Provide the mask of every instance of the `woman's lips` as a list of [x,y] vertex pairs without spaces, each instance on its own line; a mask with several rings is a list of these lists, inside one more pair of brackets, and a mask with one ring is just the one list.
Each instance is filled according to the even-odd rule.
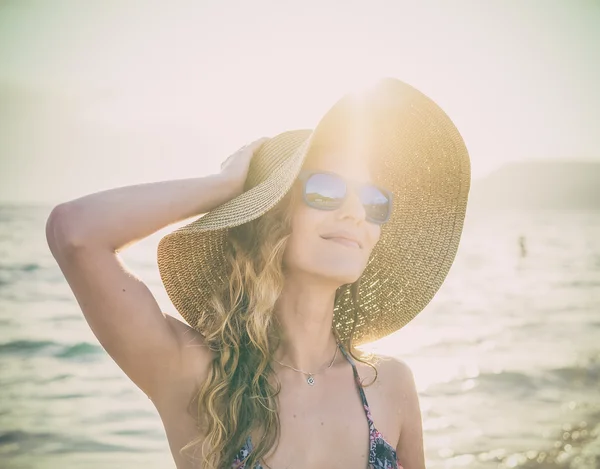
[[332,241],[346,246],[351,248],[360,249],[360,247],[358,243],[354,241],[344,238],[336,237],[333,237],[329,238],[323,238],[329,241]]

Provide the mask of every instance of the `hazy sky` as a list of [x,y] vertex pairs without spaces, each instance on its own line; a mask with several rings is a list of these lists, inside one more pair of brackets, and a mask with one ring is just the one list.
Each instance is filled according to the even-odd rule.
[[453,119],[469,147],[475,177],[482,176],[506,162],[528,158],[600,159],[600,2],[596,1],[368,1],[278,1],[110,2],[4,0],[0,5],[0,200],[56,202],[119,185],[206,174],[216,170],[220,162],[246,142],[289,129],[313,127],[321,114],[346,90],[382,76],[393,76],[408,82],[434,99]]

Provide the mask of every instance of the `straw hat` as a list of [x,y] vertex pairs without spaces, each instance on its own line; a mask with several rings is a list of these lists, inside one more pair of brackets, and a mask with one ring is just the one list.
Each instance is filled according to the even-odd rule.
[[359,281],[359,308],[354,307],[349,290],[340,296],[334,308],[334,325],[342,341],[352,334],[354,344],[361,344],[379,339],[401,328],[414,318],[429,303],[445,279],[456,254],[463,226],[470,184],[470,161],[462,138],[450,119],[433,101],[411,86],[393,78],[384,78],[363,93],[349,93],[336,102],[323,116],[314,130],[293,130],[282,133],[265,142],[255,153],[252,159],[243,193],[190,223],[168,234],[160,240],[158,247],[158,268],[167,293],[180,314],[192,327],[196,327],[198,312],[206,310],[211,295],[227,280],[223,262],[229,228],[254,220],[276,205],[292,186],[312,145],[323,139],[350,140],[366,152],[373,169],[373,181],[393,191],[393,212],[388,222],[382,226],[381,236]]

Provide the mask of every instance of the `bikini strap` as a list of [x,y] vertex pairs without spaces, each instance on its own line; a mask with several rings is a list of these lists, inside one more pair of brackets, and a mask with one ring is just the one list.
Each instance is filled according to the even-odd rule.
[[374,425],[372,420],[368,403],[361,382],[355,362],[348,352],[344,348],[340,343],[339,347],[343,354],[351,365],[352,366],[355,382],[357,388],[362,401],[366,416],[370,427]]

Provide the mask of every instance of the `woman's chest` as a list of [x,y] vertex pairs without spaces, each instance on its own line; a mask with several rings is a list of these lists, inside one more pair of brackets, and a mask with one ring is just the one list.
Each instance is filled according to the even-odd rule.
[[[267,464],[275,469],[292,468],[350,468],[363,469],[367,468],[371,449],[371,430],[364,405],[358,390],[353,380],[338,376],[333,378],[331,383],[317,382],[314,387],[303,387],[302,382],[282,383],[282,391],[278,397],[279,405],[280,433],[279,445],[273,453],[264,459]],[[376,416],[381,417],[383,427],[391,428],[393,424],[391,418],[386,419],[385,414],[378,411]],[[377,408],[381,407],[380,396],[375,388],[371,394]],[[252,435],[252,441],[258,441],[258,435]],[[324,386],[320,389],[316,387],[320,384]]]
[[280,406],[280,434],[279,445],[273,454],[264,460],[272,467],[278,469],[289,468],[327,468],[366,469],[368,460],[370,443],[368,422],[360,401],[346,402],[346,399],[332,399],[319,402],[312,402],[308,399],[301,403],[297,402],[291,403],[282,402]]
[[[291,469],[295,468],[310,469],[323,468],[364,469],[368,467],[370,444],[369,426],[363,409],[360,403],[352,402],[349,409],[344,406],[344,402],[331,402],[327,405],[306,402],[305,405],[280,405],[280,437],[278,447],[263,460],[274,469]],[[196,469],[200,466],[195,465],[179,453],[180,449],[198,436],[196,424],[189,414],[175,411],[161,415],[172,455],[178,469]],[[252,431],[251,438],[254,447],[259,440],[259,435]]]
[[[275,469],[294,468],[325,468],[364,469],[368,467],[371,446],[370,429],[365,407],[355,382],[347,373],[332,373],[328,378],[317,380],[314,386],[308,386],[304,379],[290,382],[283,381],[277,400],[280,425],[279,445],[263,460]],[[179,404],[160,409],[160,413],[171,450],[178,469],[192,469],[196,467],[179,454],[180,449],[198,437],[196,420]],[[376,382],[365,389],[373,422],[392,445],[397,443],[400,427],[398,417],[392,410],[395,403],[390,401],[383,382]],[[257,432],[251,432],[252,444],[260,441]]]

